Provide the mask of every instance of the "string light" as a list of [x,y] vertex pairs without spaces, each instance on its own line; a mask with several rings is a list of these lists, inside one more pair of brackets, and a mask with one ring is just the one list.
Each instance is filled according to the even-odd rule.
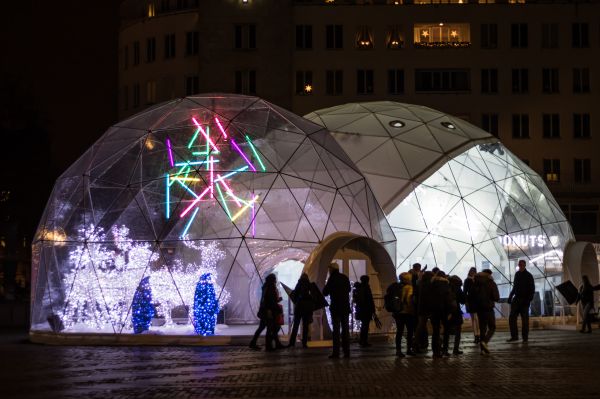
[[148,330],[151,324],[151,321],[155,314],[154,306],[152,304],[152,295],[149,281],[150,277],[144,277],[141,281],[134,295],[132,306],[132,321],[134,333],[138,334]]
[[215,335],[214,334],[219,308],[219,304],[214,287],[211,274],[209,273],[204,273],[201,276],[196,286],[194,301],[193,313],[194,321],[193,325],[196,333],[203,336]]

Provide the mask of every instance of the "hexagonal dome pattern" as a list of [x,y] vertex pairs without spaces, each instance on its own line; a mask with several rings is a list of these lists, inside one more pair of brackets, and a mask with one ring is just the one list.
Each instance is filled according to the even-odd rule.
[[[302,261],[329,233],[347,231],[372,238],[386,246],[394,256],[395,237],[364,178],[347,155],[324,128],[258,98],[232,95],[203,95],[176,100],[156,106],[113,126],[78,160],[57,181],[38,229],[34,246],[32,330],[95,331],[130,334],[133,330],[132,317],[145,309],[154,309],[151,328],[166,334],[193,333],[194,293],[201,275],[210,274],[203,284],[213,284],[219,304],[219,325],[231,325],[255,322],[262,277],[280,263],[290,260]],[[138,307],[132,305],[134,296],[141,302]]]
[[328,129],[367,178],[397,237],[397,268],[404,271],[414,262],[440,267],[445,271],[465,278],[471,266],[492,269],[503,296],[508,296],[518,259],[526,259],[536,282],[538,314],[551,314],[554,299],[554,284],[561,282],[563,250],[567,242],[574,238],[565,216],[540,176],[507,149],[494,137],[465,121],[425,107],[391,102],[375,102],[343,105],[314,112],[306,116]]

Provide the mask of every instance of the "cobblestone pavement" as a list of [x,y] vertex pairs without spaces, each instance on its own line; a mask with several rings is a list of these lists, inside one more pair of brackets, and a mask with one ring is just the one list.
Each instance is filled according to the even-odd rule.
[[326,348],[282,350],[274,353],[256,352],[244,347],[57,347],[29,344],[24,334],[0,333],[0,398],[62,398],[66,397],[91,398],[136,397],[171,398],[175,397],[206,398],[315,398],[341,397],[376,398],[399,397],[426,398],[494,398],[511,399],[520,397],[537,398],[600,398],[600,330],[588,335],[570,331],[533,331],[529,343],[505,343],[508,333],[497,333],[490,345],[492,356],[481,356],[472,343],[470,333],[463,342],[464,356],[436,359],[426,355],[413,358],[395,358],[392,343],[376,343],[370,348],[361,350],[354,343],[350,359],[329,360],[327,356],[330,350]]

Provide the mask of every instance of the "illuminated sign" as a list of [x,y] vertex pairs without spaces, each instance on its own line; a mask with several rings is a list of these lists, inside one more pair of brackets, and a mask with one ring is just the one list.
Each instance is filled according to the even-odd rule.
[[555,247],[559,244],[559,236],[534,235],[526,235],[518,234],[516,235],[505,235],[497,237],[505,248],[514,249],[518,248],[522,249],[527,248],[532,248],[536,247],[541,248],[550,246]]

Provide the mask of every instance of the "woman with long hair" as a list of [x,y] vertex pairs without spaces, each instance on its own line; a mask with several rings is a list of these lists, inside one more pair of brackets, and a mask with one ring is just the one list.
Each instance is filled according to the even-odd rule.
[[[265,279],[262,289],[262,294],[258,314],[260,321],[259,325],[249,346],[253,349],[261,349],[257,344],[258,337],[266,327],[265,348],[268,352],[276,349],[280,349],[284,347],[279,340],[278,335],[279,326],[278,319],[283,312],[279,302],[282,301],[276,286],[277,282],[276,275],[271,272]],[[274,342],[275,347],[272,346]]]

